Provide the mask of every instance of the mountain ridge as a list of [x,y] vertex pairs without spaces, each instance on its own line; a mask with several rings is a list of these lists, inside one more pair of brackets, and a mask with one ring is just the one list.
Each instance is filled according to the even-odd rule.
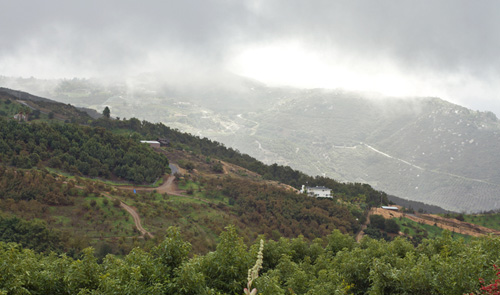
[[[166,86],[151,86],[146,82],[130,90],[125,85],[121,88],[99,85],[94,81],[78,81],[66,80],[63,97],[54,90],[54,97],[64,98],[68,102],[96,109],[104,109],[104,103],[110,107],[114,116],[141,118],[163,123],[186,132],[214,139],[270,164],[275,162],[281,165],[287,165],[313,175],[325,175],[346,182],[364,182],[398,197],[441,206],[449,210],[475,212],[500,207],[499,194],[500,174],[496,170],[500,160],[495,154],[499,147],[500,124],[494,113],[473,111],[437,98],[422,98],[406,99],[385,97],[368,93],[359,93],[340,90],[273,88],[249,81],[244,90],[212,90],[211,94],[204,97],[201,90],[187,92],[177,89],[173,92]],[[103,99],[100,104],[94,104],[100,99],[92,95],[98,91],[106,97],[115,99]],[[237,108],[239,99],[245,100],[244,107]],[[81,96],[82,87],[86,87],[88,95]],[[211,105],[215,98],[219,103]]]

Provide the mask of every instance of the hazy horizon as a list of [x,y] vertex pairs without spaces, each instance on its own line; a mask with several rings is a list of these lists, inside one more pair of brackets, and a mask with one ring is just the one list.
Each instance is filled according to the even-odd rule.
[[423,96],[439,97],[475,110],[492,111],[500,117],[500,62],[498,54],[500,43],[500,4],[496,1],[421,1],[417,2],[371,1],[267,1],[253,0],[233,2],[220,0],[200,1],[105,1],[68,2],[59,0],[41,1],[5,2],[0,17],[3,38],[0,42],[0,75],[12,77],[65,78],[81,77],[92,78],[116,77],[128,79],[147,73],[156,75],[157,79],[189,87],[195,85],[225,84],[227,77],[233,74],[254,79],[270,86],[289,86],[301,88],[322,88],[381,93],[385,95],[406,97]]

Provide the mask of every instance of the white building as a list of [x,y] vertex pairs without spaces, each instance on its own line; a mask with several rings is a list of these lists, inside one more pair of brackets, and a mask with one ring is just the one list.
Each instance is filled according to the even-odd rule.
[[381,208],[387,210],[398,211],[399,209],[398,207],[392,206],[381,206]]
[[158,141],[153,141],[141,140],[140,142],[142,143],[149,144],[151,147],[156,148],[160,148],[160,142]]
[[310,187],[305,187],[303,184],[300,192],[303,193],[307,193],[308,196],[315,197],[319,197],[332,198],[332,190],[326,187],[322,186]]

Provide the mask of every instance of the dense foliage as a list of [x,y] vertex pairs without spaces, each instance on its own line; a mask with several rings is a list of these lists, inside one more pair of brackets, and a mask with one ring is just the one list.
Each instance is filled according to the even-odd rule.
[[45,171],[32,170],[26,171],[9,168],[0,165],[0,199],[12,199],[16,201],[24,200],[25,201],[35,200],[41,203],[49,205],[69,205],[73,203],[69,196],[75,196],[77,193],[73,183],[64,183],[54,178],[53,175]]
[[[334,231],[323,240],[317,238],[312,244],[301,238],[272,240],[265,242],[263,256],[263,267],[253,285],[258,289],[259,294],[459,294],[478,291],[485,282],[494,281],[496,272],[492,266],[500,260],[500,237],[486,237],[474,240],[468,244],[460,240],[452,240],[448,232],[435,240],[426,240],[417,248],[401,237],[391,242],[381,241],[365,238],[358,245],[353,238]],[[259,245],[255,244],[248,249],[233,227],[229,227],[220,237],[216,250],[206,255],[189,258],[190,244],[182,239],[177,229],[169,227],[164,241],[149,252],[136,248],[122,259],[109,255],[99,264],[91,248],[84,250],[81,258],[76,260],[68,257],[49,254],[38,254],[14,244],[0,243],[0,291],[9,294],[181,294],[242,294],[247,280],[248,271],[255,262]]]
[[359,224],[351,211],[346,207],[331,199],[305,197],[293,191],[265,184],[252,182],[247,180],[227,177],[207,180],[205,188],[208,195],[217,193],[219,188],[222,194],[229,198],[229,204],[233,205],[232,209],[245,226],[255,228],[255,231],[265,234],[269,237],[277,238],[281,236],[290,237],[302,235],[309,239],[325,236],[333,229],[339,229],[344,233],[353,233],[358,230]]
[[28,221],[20,219],[16,217],[5,217],[0,215],[0,241],[7,242],[13,242],[21,244],[24,247],[32,249],[39,252],[52,251],[63,251],[63,246],[61,234],[52,230],[47,227],[46,223],[40,220],[36,220]]
[[24,124],[11,120],[0,119],[0,163],[4,163],[21,168],[30,168],[42,162],[51,167],[59,168],[72,173],[86,175],[92,177],[102,177],[109,178],[113,175],[136,183],[153,182],[168,169],[168,161],[166,157],[155,152],[148,147],[128,137],[115,135],[102,128],[94,128],[71,124],[48,124],[44,123]]
[[226,147],[221,143],[182,132],[168,127],[161,123],[154,124],[146,121],[140,121],[134,117],[128,120],[112,120],[100,119],[92,122],[93,126],[98,126],[110,129],[125,129],[133,131],[138,136],[151,139],[164,138],[168,139],[173,146],[220,159],[247,169],[264,176],[265,179],[275,180],[292,186],[298,189],[301,185],[316,186],[325,186],[331,188],[336,195],[342,195],[356,197],[361,196],[364,202],[370,207],[388,203],[387,194],[383,192],[374,190],[369,184],[353,183],[342,183],[326,177],[312,177],[290,167],[275,164],[271,165],[267,165],[246,154],[243,154],[236,150]]

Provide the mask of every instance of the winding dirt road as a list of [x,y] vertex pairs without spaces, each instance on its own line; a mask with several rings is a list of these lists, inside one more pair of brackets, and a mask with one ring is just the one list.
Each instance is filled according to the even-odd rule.
[[120,202],[120,206],[128,212],[133,217],[136,228],[140,231],[143,237],[147,235],[151,238],[154,238],[154,235],[147,231],[142,227],[140,218],[137,212],[131,207],[122,202]]
[[[135,209],[121,201],[120,202],[120,207],[121,207],[129,213],[133,218],[136,227],[139,232],[141,232],[141,236],[144,237],[147,235],[151,238],[154,238],[154,235],[149,232],[142,227],[141,221],[140,217]],[[105,193],[102,194],[111,201],[113,201],[116,199],[111,196]]]
[[158,187],[154,188],[150,187],[145,187],[123,186],[116,186],[115,188],[129,191],[144,192],[151,191],[155,191],[161,194],[165,193],[169,195],[178,196],[182,197],[201,201],[207,204],[213,204],[213,202],[200,198],[193,196],[186,195],[186,191],[182,190],[179,190],[174,182],[176,176],[170,175],[164,176],[164,180],[163,184]]
[[[197,197],[184,195],[186,192],[182,190],[179,190],[174,182],[176,176],[172,175],[164,175],[162,185],[155,187],[146,187],[124,186],[114,186],[115,188],[123,190],[140,192],[151,191],[155,191],[162,194],[165,193],[169,195],[181,196],[187,198],[195,199],[206,203],[211,204],[212,202]],[[149,232],[142,227],[140,216],[134,208],[120,201],[120,206],[128,212],[133,217],[136,228],[140,231],[143,237],[147,235],[152,238],[155,236]],[[180,169],[176,164],[170,164],[174,166],[173,171],[180,171]],[[115,199],[109,195],[104,194],[110,201]]]

